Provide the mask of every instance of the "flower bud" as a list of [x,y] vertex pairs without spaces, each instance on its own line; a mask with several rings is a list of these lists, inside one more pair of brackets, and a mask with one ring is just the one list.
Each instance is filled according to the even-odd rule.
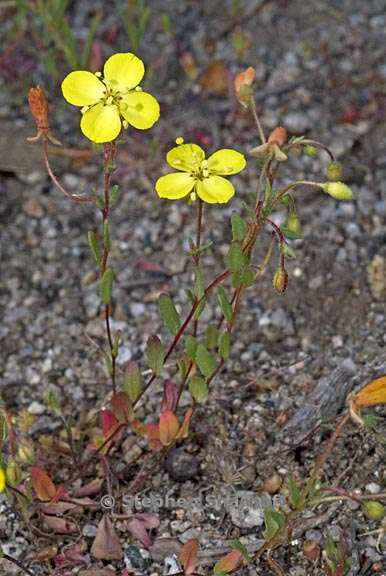
[[275,273],[273,279],[273,286],[277,293],[282,294],[286,291],[288,284],[288,274],[284,268],[279,268]]
[[300,222],[295,211],[291,211],[288,215],[287,219],[283,227],[282,226],[282,231],[287,238],[294,239],[298,239],[302,237],[301,231],[301,227]]
[[320,184],[320,185],[327,194],[338,200],[352,200],[354,197],[352,190],[348,186],[342,182],[328,182]]
[[36,122],[37,129],[42,131],[46,131],[49,129],[48,116],[48,104],[46,96],[42,88],[38,84],[38,86],[30,88],[28,94],[28,100],[30,109],[33,116]]
[[16,486],[21,482],[22,476],[21,470],[16,461],[15,460],[11,460],[7,466],[6,471],[6,476],[7,482],[11,487]]
[[342,178],[342,168],[341,164],[335,161],[333,161],[328,165],[327,172],[327,177],[329,181],[334,182],[339,182]]
[[280,126],[274,129],[269,135],[268,139],[268,143],[272,144],[276,144],[280,147],[282,146],[286,143],[287,139],[287,132],[285,128]]
[[253,90],[251,86],[255,78],[255,72],[254,68],[250,67],[244,71],[235,76],[234,85],[236,96],[240,104],[241,104],[248,109],[249,102],[253,94]]
[[363,503],[363,511],[368,518],[374,520],[381,520],[385,517],[386,513],[385,506],[381,503],[377,501],[367,501]]
[[305,145],[303,148],[303,153],[308,156],[313,158],[317,156],[317,149],[313,146],[309,145]]

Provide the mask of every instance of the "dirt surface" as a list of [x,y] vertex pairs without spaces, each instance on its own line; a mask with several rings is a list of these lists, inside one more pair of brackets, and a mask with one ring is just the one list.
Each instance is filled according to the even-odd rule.
[[[146,462],[137,495],[150,497],[145,510],[159,513],[160,525],[153,533],[154,545],[148,550],[129,535],[123,521],[116,526],[125,550],[125,561],[97,561],[88,555],[103,509],[86,510],[78,520],[88,563],[56,574],[77,574],[93,565],[131,574],[173,574],[172,554],[191,537],[199,537],[204,571],[228,550],[229,541],[238,537],[252,552],[263,540],[262,509],[271,498],[264,482],[278,475],[285,484],[290,476],[305,479],[350,391],[386,373],[386,186],[385,182],[386,154],[386,4],[385,0],[299,1],[182,2],[153,0],[150,20],[138,53],[148,67],[146,86],[161,102],[161,120],[150,133],[127,132],[128,140],[120,146],[115,178],[123,190],[112,214],[114,251],[112,257],[117,274],[113,328],[122,330],[123,342],[118,362],[121,368],[131,359],[143,362],[147,338],[155,332],[168,339],[159,322],[157,300],[161,291],[168,291],[185,312],[187,307],[184,289],[192,280],[186,252],[188,238],[196,233],[192,208],[184,204],[157,200],[153,182],[165,169],[164,156],[178,135],[198,142],[209,151],[230,146],[246,153],[258,140],[249,116],[240,110],[230,89],[232,75],[251,64],[257,71],[256,94],[265,130],[281,125],[292,135],[305,134],[328,144],[345,167],[345,178],[357,196],[353,203],[340,203],[308,189],[297,200],[304,238],[292,243],[298,257],[289,263],[290,282],[286,295],[278,296],[272,289],[273,262],[261,281],[247,291],[230,362],[214,383],[207,401],[196,413],[190,438],[166,457],[150,464],[143,444],[134,452],[131,435],[123,442],[123,450],[110,459],[115,489],[127,494],[142,462]],[[87,231],[99,225],[98,215],[88,206],[73,206],[52,186],[42,166],[38,149],[24,142],[35,131],[22,95],[28,82],[45,84],[50,95],[53,130],[68,148],[85,149],[89,146],[79,133],[79,113],[61,100],[57,82],[49,80],[32,49],[28,34],[0,59],[0,220],[1,224],[0,351],[1,396],[11,410],[27,409],[37,417],[32,430],[34,437],[53,434],[59,424],[45,406],[48,389],[57,392],[67,414],[82,422],[105,403],[109,385],[102,365],[86,334],[101,343],[105,333],[100,319],[96,277],[87,242]],[[294,532],[292,543],[273,552],[285,575],[328,575],[321,561],[314,565],[302,553],[305,538],[317,542],[324,550],[327,536],[345,545],[350,575],[386,574],[386,553],[376,544],[380,522],[367,520],[357,503],[336,501],[319,508]],[[371,410],[379,417],[375,431],[349,423],[325,469],[324,480],[332,486],[369,493],[384,492],[386,486],[384,409]],[[216,248],[203,256],[208,275],[222,269],[225,244],[230,241],[229,218],[256,185],[256,165],[251,157],[246,171],[233,179],[238,196],[226,207],[205,207],[205,241],[214,240]],[[38,533],[18,519],[5,499],[0,505],[0,540],[5,552],[28,563],[40,549],[55,543],[61,551],[78,537]],[[90,158],[78,162],[54,153],[53,165],[67,187],[78,193],[100,185],[101,153],[92,149]],[[104,18],[97,38],[104,56],[130,49],[114,8]],[[324,180],[327,159],[321,154],[316,159],[300,156],[283,168],[284,184],[290,178]],[[73,23],[81,39],[98,2],[74,6]],[[146,397],[138,416],[155,422],[162,392],[160,383]],[[0,40],[12,47],[13,8],[1,8],[9,17],[0,31]],[[169,276],[138,270],[138,260],[156,263],[174,275]],[[239,574],[272,575],[272,569],[263,561],[257,567],[240,569]],[[53,564],[42,562],[30,565],[37,575],[53,574]],[[299,429],[299,410],[308,406],[309,429]],[[203,312],[207,321],[220,318],[215,302]],[[13,565],[0,560],[1,574],[18,574]],[[270,236],[266,233],[255,256],[259,264]],[[169,14],[171,33],[162,28],[159,14]],[[65,467],[54,472],[57,483],[66,481]],[[190,402],[187,394],[181,402],[182,414]],[[57,60],[63,77],[70,69]],[[236,50],[245,41],[245,53]],[[40,526],[36,515],[31,524]]]

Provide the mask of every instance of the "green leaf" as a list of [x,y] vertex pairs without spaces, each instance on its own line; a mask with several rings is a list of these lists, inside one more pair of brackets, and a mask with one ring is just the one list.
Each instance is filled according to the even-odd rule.
[[163,322],[166,328],[175,336],[178,331],[181,324],[181,320],[179,315],[171,298],[166,294],[162,294],[159,299],[159,305],[160,315]]
[[303,503],[302,495],[300,490],[299,488],[292,477],[290,477],[288,481],[289,496],[289,500],[291,505],[294,509],[300,509]]
[[209,325],[206,330],[205,339],[205,343],[206,347],[210,350],[214,349],[216,347],[219,335],[219,332],[216,326],[213,325]]
[[287,258],[292,259],[296,258],[296,253],[293,249],[292,247],[285,243],[282,243],[280,247],[281,253]]
[[269,506],[264,509],[264,514],[265,528],[264,535],[267,540],[272,539],[285,524],[285,518],[283,514],[275,510],[272,506]]
[[254,275],[255,277],[253,270],[249,268],[248,268],[242,272],[242,283],[247,287],[249,287],[253,285],[254,281]]
[[121,345],[122,336],[120,331],[118,331],[115,335],[114,337],[112,351],[112,355],[115,359],[118,355],[119,349],[120,343]]
[[242,242],[245,237],[247,229],[247,225],[246,223],[237,212],[233,212],[231,216],[232,235],[234,241]]
[[111,246],[110,238],[109,225],[108,220],[105,220],[104,224],[103,225],[103,240],[104,246],[106,250],[110,250]]
[[203,344],[199,344],[196,351],[196,362],[201,372],[204,376],[209,377],[213,373],[216,368],[216,362],[214,358],[206,348]]
[[96,262],[97,266],[100,266],[101,260],[101,254],[96,235],[93,231],[89,231],[88,234],[88,242],[93,254],[94,258]]
[[191,394],[195,401],[201,404],[205,399],[208,393],[208,389],[206,381],[202,377],[194,376],[189,381],[188,387]]
[[162,344],[160,339],[156,336],[152,336],[148,339],[147,346],[147,357],[149,366],[152,370],[157,377],[161,374],[164,362],[165,352]]
[[131,361],[128,366],[126,370],[124,375],[123,388],[126,393],[131,401],[134,402],[138,397],[142,390],[143,386],[143,381],[141,372],[139,366],[136,361]]
[[268,178],[266,180],[265,197],[265,204],[269,201],[272,195],[272,190],[270,182]]
[[117,185],[113,185],[111,188],[109,196],[109,201],[110,205],[113,205],[117,200],[119,196],[120,190],[119,186]]
[[218,340],[219,352],[222,358],[225,360],[229,357],[230,353],[231,338],[230,333],[226,331],[227,332],[224,332],[220,335]]
[[50,390],[47,395],[46,401],[47,401],[48,408],[54,412],[59,412],[61,411],[61,407],[60,402],[57,396],[53,390]]
[[226,262],[229,269],[232,273],[237,272],[245,268],[248,263],[248,257],[243,252],[241,246],[239,242],[232,242],[230,248],[226,257]]
[[100,282],[100,293],[102,301],[106,305],[110,303],[112,293],[112,289],[114,277],[114,273],[112,269],[108,268],[105,271]]
[[200,267],[197,267],[195,270],[194,295],[199,299],[201,299],[205,294],[205,289],[202,271]]
[[225,319],[228,323],[231,320],[233,311],[232,306],[227,297],[225,290],[221,285],[217,289],[217,296],[219,304]]
[[197,345],[197,339],[190,335],[185,336],[185,352],[194,362],[196,353]]

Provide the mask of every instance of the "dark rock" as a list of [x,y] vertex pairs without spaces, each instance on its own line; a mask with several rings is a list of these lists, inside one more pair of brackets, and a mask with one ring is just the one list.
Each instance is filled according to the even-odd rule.
[[170,476],[175,480],[181,482],[194,479],[199,474],[199,463],[196,457],[188,453],[182,448],[177,448],[170,452],[166,459],[165,466]]

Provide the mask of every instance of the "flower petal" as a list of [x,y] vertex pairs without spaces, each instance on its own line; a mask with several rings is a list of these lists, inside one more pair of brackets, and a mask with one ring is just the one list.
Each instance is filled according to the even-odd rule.
[[113,89],[122,93],[126,93],[138,85],[143,78],[145,70],[143,62],[138,57],[131,53],[117,53],[110,57],[106,62],[104,66],[104,77]]
[[156,183],[156,190],[159,197],[174,200],[183,198],[192,190],[196,180],[192,175],[181,172],[167,174],[159,178]]
[[167,153],[166,159],[169,165],[176,169],[190,172],[198,169],[205,158],[205,151],[199,146],[192,143],[187,143],[176,146]]
[[208,167],[211,173],[215,174],[226,175],[236,174],[245,168],[246,162],[244,155],[232,149],[220,149],[208,158]]
[[80,126],[84,135],[92,141],[96,143],[100,143],[109,142],[115,139],[119,135],[122,126],[121,121],[117,107],[114,105],[109,105],[97,104],[85,112],[82,117]]
[[139,91],[131,91],[130,93],[124,96],[120,103],[120,111],[125,120],[131,125],[138,129],[149,129],[158,120],[160,113],[160,108],[156,99],[151,95],[145,92]]
[[226,203],[233,197],[235,190],[232,184],[225,178],[215,175],[213,175],[198,182],[196,188],[198,196],[204,201],[208,203]]
[[82,107],[85,106],[92,105],[100,101],[105,95],[106,87],[94,74],[88,71],[74,71],[67,75],[63,81],[61,87],[64,98],[71,104]]

